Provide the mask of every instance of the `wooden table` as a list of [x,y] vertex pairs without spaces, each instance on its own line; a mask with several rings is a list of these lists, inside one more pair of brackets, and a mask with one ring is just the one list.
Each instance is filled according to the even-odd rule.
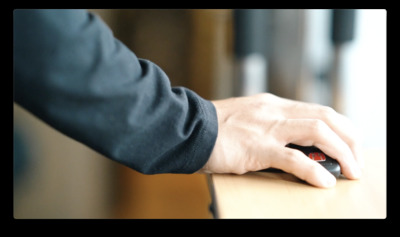
[[291,174],[281,173],[251,172],[243,175],[223,174],[213,174],[209,176],[209,182],[213,199],[214,217],[219,218],[371,218],[375,219],[386,218],[386,149],[369,149],[364,152],[365,165],[362,178],[358,180],[349,180],[343,177],[339,177],[336,186],[330,189],[323,189],[314,187],[300,180]]

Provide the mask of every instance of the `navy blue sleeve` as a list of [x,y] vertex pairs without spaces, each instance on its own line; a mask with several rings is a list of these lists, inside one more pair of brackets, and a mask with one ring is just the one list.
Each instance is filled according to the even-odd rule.
[[97,151],[107,157],[145,174],[168,173],[192,173],[200,169],[207,161],[215,144],[218,128],[215,108],[211,102],[200,97],[191,90],[180,87],[171,87],[169,78],[158,66],[147,60],[139,59],[122,43],[114,37],[111,31],[99,17],[84,10],[14,10],[13,50],[14,56],[14,101],[59,131]]

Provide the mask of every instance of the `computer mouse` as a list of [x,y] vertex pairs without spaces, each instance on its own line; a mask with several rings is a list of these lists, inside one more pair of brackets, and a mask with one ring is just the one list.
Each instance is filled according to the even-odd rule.
[[[325,168],[333,175],[337,178],[339,177],[341,173],[341,169],[339,163],[334,159],[330,157],[321,151],[321,150],[314,146],[301,146],[293,144],[288,144],[287,147],[297,149],[301,151],[307,156],[311,159],[317,162]],[[268,168],[260,171],[267,172],[279,172],[282,170],[272,168]]]

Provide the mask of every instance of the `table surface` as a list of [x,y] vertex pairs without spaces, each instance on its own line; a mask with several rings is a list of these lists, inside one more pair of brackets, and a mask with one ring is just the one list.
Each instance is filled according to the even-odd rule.
[[250,172],[243,175],[225,174],[213,174],[209,176],[209,180],[212,192],[215,217],[220,218],[339,218],[371,218],[375,219],[386,218],[386,149],[369,149],[364,151],[365,165],[362,178],[358,180],[349,180],[344,177],[339,177],[336,186],[330,189],[323,189],[312,186],[302,181],[290,174],[282,173]]

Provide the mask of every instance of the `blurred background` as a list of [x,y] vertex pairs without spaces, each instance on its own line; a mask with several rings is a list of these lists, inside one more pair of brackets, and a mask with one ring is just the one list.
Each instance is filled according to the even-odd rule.
[[[364,148],[386,148],[386,36],[387,12],[383,10],[327,10],[323,9],[271,10],[231,10],[227,9],[199,10],[108,10],[89,10],[98,15],[109,25],[115,36],[123,42],[141,58],[149,59],[163,68],[169,77],[173,86],[189,87],[203,97],[210,100],[266,92],[270,92],[283,97],[328,105],[350,118],[363,136]],[[209,208],[211,201],[206,176],[197,174],[189,175],[168,174],[156,175],[143,175],[110,160],[56,131],[14,103],[14,218],[212,218]]]

